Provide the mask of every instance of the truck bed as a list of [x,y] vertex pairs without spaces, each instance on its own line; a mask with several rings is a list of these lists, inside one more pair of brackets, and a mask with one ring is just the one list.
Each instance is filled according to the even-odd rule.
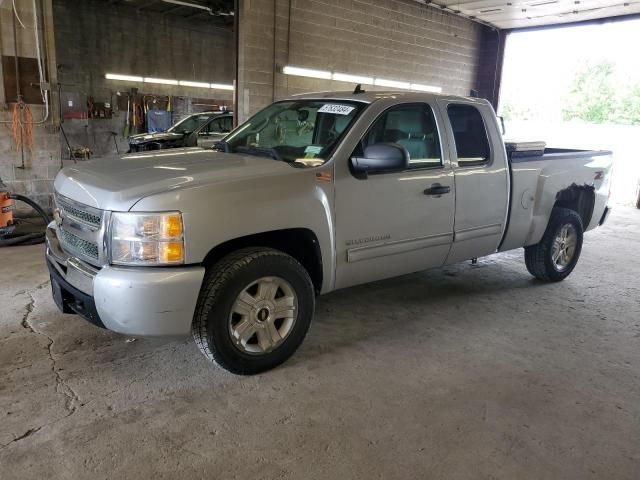
[[605,209],[609,193],[612,162],[612,152],[604,150],[586,150],[555,148],[545,148],[542,155],[515,156],[509,155],[509,166],[511,179],[510,205],[507,229],[499,250],[504,251],[534,244],[540,241],[546,228],[551,210],[556,202],[559,192],[576,187],[594,189],[594,207],[590,218],[583,219],[585,231],[596,227]]

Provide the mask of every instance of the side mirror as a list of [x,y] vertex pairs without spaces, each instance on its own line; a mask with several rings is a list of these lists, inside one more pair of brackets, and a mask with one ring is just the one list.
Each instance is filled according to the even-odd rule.
[[400,171],[407,169],[409,164],[409,154],[403,146],[395,143],[380,143],[369,146],[365,149],[363,157],[353,157],[350,159],[352,172],[356,178],[366,179],[369,173],[376,173]]

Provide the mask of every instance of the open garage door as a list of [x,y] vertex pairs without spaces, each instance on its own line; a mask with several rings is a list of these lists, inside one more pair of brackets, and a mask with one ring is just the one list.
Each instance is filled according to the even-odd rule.
[[516,31],[509,34],[506,45],[499,112],[505,118],[508,138],[522,140],[543,140],[552,147],[607,149],[614,152],[616,163],[612,189],[612,202],[626,204],[635,203],[640,169],[635,141],[640,135],[640,58],[629,54],[629,46],[640,44],[640,18],[599,23],[591,23],[574,26]]

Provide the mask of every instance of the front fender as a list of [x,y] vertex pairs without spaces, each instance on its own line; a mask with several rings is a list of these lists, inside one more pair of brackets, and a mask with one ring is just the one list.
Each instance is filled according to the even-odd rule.
[[318,182],[316,175],[319,169],[298,169],[292,168],[291,172],[282,175],[258,178],[250,178],[165,192],[141,199],[131,211],[151,211],[178,210],[182,212],[185,229],[186,264],[201,264],[209,251],[216,246],[240,237],[283,229],[305,228],[313,232],[318,239],[323,265],[323,279],[322,292],[331,291],[335,280],[335,262],[333,206],[333,182]]

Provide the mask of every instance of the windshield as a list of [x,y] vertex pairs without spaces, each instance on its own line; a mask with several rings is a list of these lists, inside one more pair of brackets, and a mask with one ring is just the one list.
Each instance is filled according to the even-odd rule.
[[187,117],[183,119],[170,128],[169,127],[168,132],[178,133],[182,134],[192,132],[199,128],[213,117],[213,115],[207,114],[195,114]]
[[331,100],[295,100],[274,103],[258,113],[238,128],[224,140],[224,151],[262,155],[289,162],[297,162],[314,166],[324,163],[343,134],[349,127],[366,104],[358,102]]

